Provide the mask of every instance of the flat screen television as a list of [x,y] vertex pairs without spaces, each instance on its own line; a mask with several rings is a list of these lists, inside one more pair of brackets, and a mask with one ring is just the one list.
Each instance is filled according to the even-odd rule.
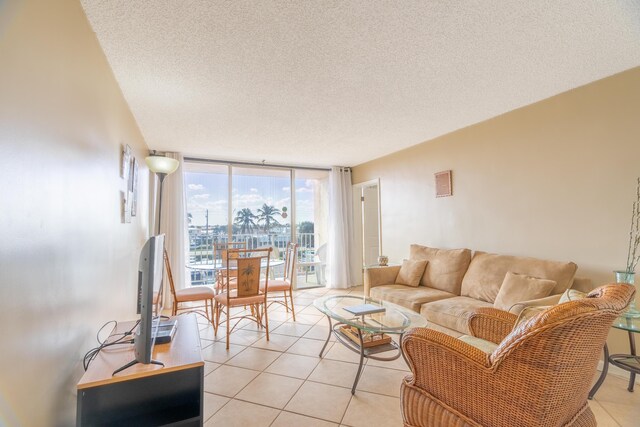
[[152,359],[153,346],[160,322],[159,315],[162,309],[162,284],[164,268],[164,234],[150,237],[143,247],[140,253],[138,271],[138,311],[140,315],[139,325],[134,333],[134,349],[135,359],[112,373],[115,374],[137,363],[164,365]]

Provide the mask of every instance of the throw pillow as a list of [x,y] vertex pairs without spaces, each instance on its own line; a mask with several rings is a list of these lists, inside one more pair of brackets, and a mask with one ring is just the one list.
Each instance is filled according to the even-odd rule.
[[552,307],[553,306],[534,306],[532,307],[527,307],[522,310],[518,317],[516,321],[513,329],[518,328],[522,324],[532,318],[538,314],[543,312]]
[[510,272],[507,272],[494,303],[495,308],[507,311],[515,304],[524,301],[532,300],[545,297],[550,294],[557,283],[552,280],[538,278]]
[[573,289],[567,289],[562,295],[558,303],[559,304],[567,302],[572,301],[578,300],[586,297],[589,294]]
[[396,283],[415,287],[419,286],[421,278],[424,272],[427,265],[428,261],[424,260],[408,260],[404,259],[396,279]]

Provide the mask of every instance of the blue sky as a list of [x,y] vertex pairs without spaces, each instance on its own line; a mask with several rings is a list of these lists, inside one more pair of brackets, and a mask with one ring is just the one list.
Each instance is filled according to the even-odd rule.
[[[205,211],[209,209],[209,225],[226,225],[228,214],[228,174],[185,172],[185,180],[187,211],[192,213],[192,225],[205,225]],[[290,181],[288,177],[239,175],[234,173],[233,178],[232,204],[233,218],[240,209],[249,208],[257,215],[257,209],[266,203],[281,210],[285,206],[288,210],[289,216],[285,219],[277,215],[276,219],[282,224],[290,224],[291,212]],[[313,221],[314,203],[314,181],[307,179],[296,179],[297,222],[306,221]]]

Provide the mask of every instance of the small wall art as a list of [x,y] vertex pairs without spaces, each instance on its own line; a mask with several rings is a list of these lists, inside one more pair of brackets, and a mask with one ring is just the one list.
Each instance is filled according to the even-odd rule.
[[124,179],[128,182],[131,162],[131,148],[127,145],[121,145],[121,158],[120,173],[120,177]]
[[121,148],[120,177],[124,180],[125,189],[120,192],[121,218],[121,223],[131,223],[131,217],[136,215],[137,205],[136,195],[137,189],[137,163],[130,146],[123,144]]
[[452,196],[452,171],[450,170],[435,173],[435,179],[436,197],[443,197]]
[[135,157],[136,156],[132,156],[131,166],[129,191],[129,195],[131,199],[131,216],[137,216],[137,206],[138,184],[138,163]]

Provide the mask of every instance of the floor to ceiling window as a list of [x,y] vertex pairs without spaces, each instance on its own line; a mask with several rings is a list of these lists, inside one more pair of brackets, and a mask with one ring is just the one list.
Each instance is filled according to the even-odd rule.
[[[272,257],[277,260],[284,259],[286,246],[291,240],[298,243],[298,264],[295,284],[299,288],[323,285],[326,266],[326,246],[328,202],[328,171],[244,166],[198,162],[187,162],[185,166],[185,188],[189,234],[189,259],[187,265],[190,271],[192,285],[214,284],[219,255],[214,250],[215,243],[234,242],[244,242],[248,248],[271,246],[274,250]],[[275,276],[282,276],[282,266],[275,268]]]
[[303,283],[307,286],[320,285],[325,285],[326,257],[328,226],[328,184],[329,178],[328,171],[304,170],[296,170],[294,182],[295,188],[296,240],[299,246],[298,257],[298,283]]
[[247,241],[247,247],[251,248],[271,246],[274,250],[274,257],[278,258],[291,240],[291,170],[239,167],[232,167],[232,186],[231,201],[233,225],[233,241]]
[[190,271],[191,285],[213,284],[216,272],[214,262],[213,244],[218,242],[227,240],[229,231],[229,173],[230,169],[228,165],[210,164],[185,164],[185,193],[187,205],[187,214],[189,245],[189,257],[187,261],[187,267]]

